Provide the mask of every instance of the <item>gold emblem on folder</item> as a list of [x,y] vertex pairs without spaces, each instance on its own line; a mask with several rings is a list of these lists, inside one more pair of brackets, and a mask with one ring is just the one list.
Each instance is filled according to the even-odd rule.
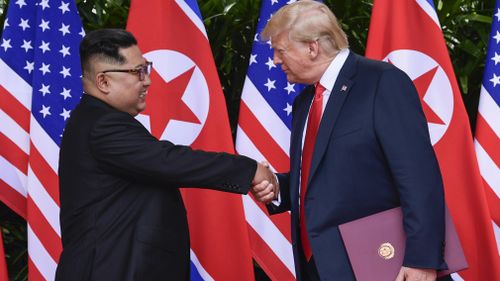
[[387,242],[382,244],[381,244],[378,250],[379,256],[387,260],[393,258],[395,253],[394,247],[393,247],[391,243]]

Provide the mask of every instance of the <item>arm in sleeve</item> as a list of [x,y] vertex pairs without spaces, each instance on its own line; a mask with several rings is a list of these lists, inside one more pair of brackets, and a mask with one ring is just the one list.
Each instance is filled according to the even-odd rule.
[[182,186],[189,186],[214,189],[238,193],[247,193],[256,171],[257,165],[255,161],[247,157],[223,153],[207,152],[198,150],[194,150],[187,146],[175,145],[168,141],[159,141],[154,137],[133,117],[124,113],[111,113],[100,118],[96,123],[90,133],[90,141],[91,151],[94,157],[100,164],[102,169],[133,180],[158,183],[172,183]]
[[404,261],[403,265],[410,267],[444,269],[446,265],[443,259],[444,241],[444,193],[442,180],[437,160],[430,139],[427,124],[416,89],[408,76],[398,69],[394,69],[383,71],[378,87],[375,101],[374,124],[378,140],[385,155],[399,193],[404,219],[404,227],[407,237]]

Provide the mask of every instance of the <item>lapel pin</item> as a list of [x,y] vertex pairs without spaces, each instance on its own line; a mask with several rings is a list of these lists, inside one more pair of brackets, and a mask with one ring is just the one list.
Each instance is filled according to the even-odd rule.
[[342,85],[341,90],[339,91],[344,92],[346,92],[348,87],[346,86],[348,85]]

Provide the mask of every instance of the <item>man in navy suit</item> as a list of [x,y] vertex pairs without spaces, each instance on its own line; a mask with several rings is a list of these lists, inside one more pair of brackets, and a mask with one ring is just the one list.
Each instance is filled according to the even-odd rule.
[[[444,193],[439,167],[430,141],[427,124],[415,87],[406,74],[390,64],[370,60],[355,54],[348,49],[348,41],[335,16],[324,4],[313,1],[299,1],[281,8],[271,19],[261,35],[264,40],[271,40],[274,51],[274,62],[281,65],[289,81],[314,85],[305,89],[294,101],[290,151],[290,173],[279,174],[280,201],[267,206],[272,214],[291,210],[292,238],[297,280],[324,280],[347,281],[355,280],[338,228],[340,224],[402,205],[407,242],[403,265],[395,281],[436,280],[436,270],[447,268],[443,259],[444,239]],[[270,188],[264,183],[255,187],[256,198],[265,195],[258,188]]]

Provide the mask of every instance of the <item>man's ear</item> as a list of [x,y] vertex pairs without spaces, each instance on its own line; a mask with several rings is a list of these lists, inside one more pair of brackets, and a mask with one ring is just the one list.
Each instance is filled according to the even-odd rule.
[[316,40],[314,41],[306,43],[308,44],[308,49],[309,55],[311,59],[315,59],[319,54],[319,44],[318,40]]
[[96,86],[102,93],[107,94],[110,92],[110,88],[109,81],[110,83],[108,76],[103,73],[98,73],[95,78],[95,84]]

